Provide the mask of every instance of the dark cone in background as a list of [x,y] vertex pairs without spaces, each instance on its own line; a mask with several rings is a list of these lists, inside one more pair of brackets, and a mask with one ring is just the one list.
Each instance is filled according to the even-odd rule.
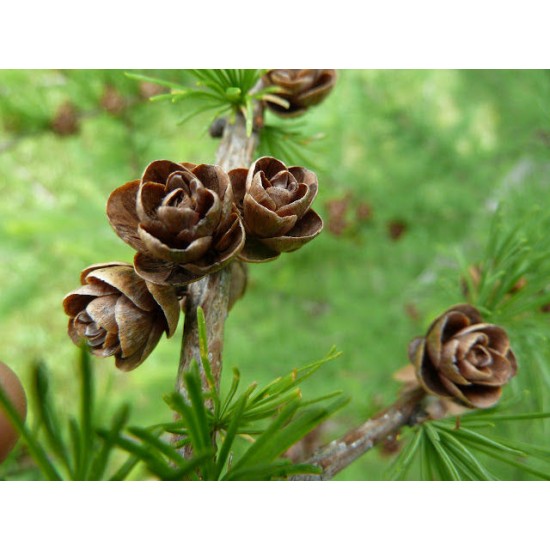
[[406,233],[407,229],[407,223],[402,220],[392,220],[388,222],[387,227],[388,236],[389,236],[391,240],[396,241],[402,238],[405,233]]
[[117,115],[121,114],[128,105],[128,101],[126,99],[115,87],[109,85],[105,87],[105,88],[100,100],[100,104],[103,109],[113,115]]
[[71,102],[67,101],[59,107],[51,122],[51,127],[53,132],[60,136],[69,136],[78,133],[80,128],[78,114],[75,106]]
[[158,84],[151,82],[141,81],[143,82],[139,82],[139,93],[140,97],[147,100],[154,96],[159,95],[168,91],[168,89]]
[[350,224],[347,217],[351,200],[351,195],[347,194],[346,196],[339,198],[334,198],[326,201],[325,206],[326,206],[328,215],[327,228],[329,232],[336,236],[340,236],[349,228]]

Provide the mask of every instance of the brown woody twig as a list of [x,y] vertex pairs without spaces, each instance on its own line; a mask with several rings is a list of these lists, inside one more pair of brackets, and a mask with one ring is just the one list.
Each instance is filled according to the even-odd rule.
[[428,414],[423,409],[422,402],[426,394],[422,388],[416,387],[407,391],[393,404],[380,412],[363,424],[318,450],[306,463],[317,466],[322,470],[320,474],[295,476],[290,479],[297,481],[318,481],[329,480],[358,458],[386,439],[397,434],[402,427],[407,425],[411,426],[420,423],[428,418]]
[[[218,386],[221,375],[224,332],[224,324],[228,313],[231,282],[231,267],[229,266],[219,271],[209,275],[194,283],[190,284],[187,290],[187,297],[184,303],[184,311],[185,317],[181,355],[176,385],[177,390],[183,393],[183,375],[189,371],[194,359],[201,366],[197,313],[199,307],[203,308],[206,324],[209,359],[215,381]],[[253,154],[258,142],[257,132],[247,135],[245,118],[238,112],[232,124],[226,124],[221,142],[217,152],[216,164],[220,165],[226,172],[236,167],[247,167],[251,164]],[[201,373],[204,392],[209,390],[203,369]],[[186,456],[191,450],[187,449],[183,452]]]

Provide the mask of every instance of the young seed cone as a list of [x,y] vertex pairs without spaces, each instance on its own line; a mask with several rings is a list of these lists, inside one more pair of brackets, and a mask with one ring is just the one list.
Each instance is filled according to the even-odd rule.
[[229,174],[237,205],[241,213],[246,233],[246,243],[240,254],[241,260],[249,262],[265,262],[276,258],[283,252],[291,252],[300,248],[319,234],[323,227],[323,222],[316,212],[310,208],[318,190],[317,176],[312,172],[302,167],[287,167],[283,162],[271,157],[262,157],[253,163],[248,171],[241,169],[232,170]]
[[233,194],[229,177],[219,166],[207,165],[179,164],[166,160],[152,162],[146,169],[141,179],[130,182],[116,189],[108,199],[107,214],[112,227],[121,239],[138,251],[134,259],[135,268],[141,277],[155,284],[183,286],[198,280],[210,273],[220,270],[238,255],[244,245],[245,235],[240,216],[233,202]]
[[332,90],[336,82],[336,71],[332,69],[274,69],[264,75],[263,82],[266,87],[275,86],[281,90],[272,94],[288,102],[289,106],[285,107],[267,99],[266,104],[268,108],[279,116],[288,118],[302,115],[310,107],[316,105],[323,101]]
[[424,337],[414,339],[409,346],[409,358],[414,365],[418,379],[427,392],[440,396],[452,398],[470,408],[487,408],[496,404],[500,399],[503,387],[517,373],[517,362],[506,333],[501,327],[483,322],[481,315],[474,307],[462,303],[449,309],[433,321]]
[[82,271],[81,280],[82,286],[66,296],[63,301],[64,312],[69,316],[68,334],[76,345],[86,342],[92,354],[102,357],[114,356],[117,368],[126,371],[132,370],[138,366],[149,356],[164,332],[169,338],[174,334],[178,322],[180,309],[175,287],[157,285],[144,280],[136,273],[130,264],[113,262],[93,265]]

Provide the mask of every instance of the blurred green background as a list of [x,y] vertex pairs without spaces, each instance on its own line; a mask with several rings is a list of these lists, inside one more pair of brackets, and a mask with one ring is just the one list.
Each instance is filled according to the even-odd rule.
[[[550,204],[550,71],[425,71],[343,70],[332,95],[301,122],[303,135],[321,137],[280,160],[315,168],[321,187],[315,206],[325,220],[326,230],[311,244],[272,263],[251,266],[248,293],[233,309],[226,326],[225,384],[233,366],[240,368],[244,381],[264,383],[297,367],[320,359],[334,344],[344,355],[325,366],[304,388],[308,396],[341,389],[353,399],[318,436],[318,443],[340,434],[393,400],[399,387],[391,375],[406,364],[408,340],[424,331],[432,317],[461,300],[456,250],[475,258],[481,251],[497,202],[507,200],[519,215],[528,206]],[[148,97],[160,90],[127,78],[122,71],[8,71],[0,71],[0,357],[26,380],[31,362],[42,357],[54,372],[57,401],[71,408],[77,386],[76,349],[66,335],[67,320],[60,305],[65,294],[79,286],[79,272],[90,264],[115,260],[132,262],[133,251],[115,236],[104,213],[107,197],[114,188],[140,176],[144,167],[155,158],[208,164],[214,160],[217,143],[207,133],[209,120],[203,116],[178,126],[186,106],[149,102]],[[183,322],[178,331],[172,340],[163,340],[147,361],[132,373],[116,372],[113,359],[94,360],[105,415],[124,399],[133,404],[132,424],[153,424],[171,415],[161,396],[173,389]],[[336,479],[381,479],[389,456],[375,450],[357,462]],[[139,71],[175,82],[192,82],[184,71]]]

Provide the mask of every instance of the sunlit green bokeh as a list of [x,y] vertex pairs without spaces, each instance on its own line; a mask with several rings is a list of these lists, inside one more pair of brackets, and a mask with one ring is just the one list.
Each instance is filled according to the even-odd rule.
[[[407,363],[407,345],[439,311],[462,299],[453,251],[458,248],[475,253],[483,244],[496,203],[511,197],[521,206],[548,205],[550,200],[550,73],[546,71],[376,71],[340,71],[334,94],[308,115],[303,132],[325,136],[304,152],[318,173],[320,188],[315,207],[327,221],[328,201],[349,196],[348,228],[338,237],[326,229],[319,238],[298,251],[267,264],[251,266],[248,293],[234,308],[226,325],[225,366],[239,366],[244,380],[264,382],[323,356],[333,344],[344,353],[340,359],[325,366],[304,388],[313,396],[341,388],[353,401],[328,426],[322,440],[342,433],[393,399],[399,387],[391,374]],[[42,357],[54,372],[59,402],[70,407],[76,386],[76,350],[66,335],[67,319],[61,308],[62,296],[79,285],[79,272],[90,264],[114,260],[131,262],[134,252],[112,232],[105,214],[106,198],[115,187],[138,177],[149,162],[161,158],[199,163],[213,161],[217,143],[207,135],[208,118],[200,117],[180,126],[176,122],[186,114],[184,104],[151,103],[139,98],[138,83],[125,77],[123,71],[0,71],[0,357],[25,379],[31,361]],[[95,360],[105,414],[123,399],[133,403],[133,423],[149,424],[165,419],[170,413],[161,396],[172,389],[177,369],[182,322],[172,341],[163,340],[150,358],[133,373],[117,372],[111,359]],[[374,451],[340,475],[339,479],[379,479],[388,459]],[[79,132],[69,136],[57,136],[49,127],[58,107],[69,100],[81,115]],[[119,113],[110,113],[100,105],[106,86],[112,86],[130,105]],[[356,206],[364,201],[373,211],[369,220],[357,220]],[[404,224],[405,232],[395,241],[387,228],[393,222]],[[180,71],[154,71],[165,79],[189,79]],[[282,158],[287,164],[301,163],[302,159]]]

